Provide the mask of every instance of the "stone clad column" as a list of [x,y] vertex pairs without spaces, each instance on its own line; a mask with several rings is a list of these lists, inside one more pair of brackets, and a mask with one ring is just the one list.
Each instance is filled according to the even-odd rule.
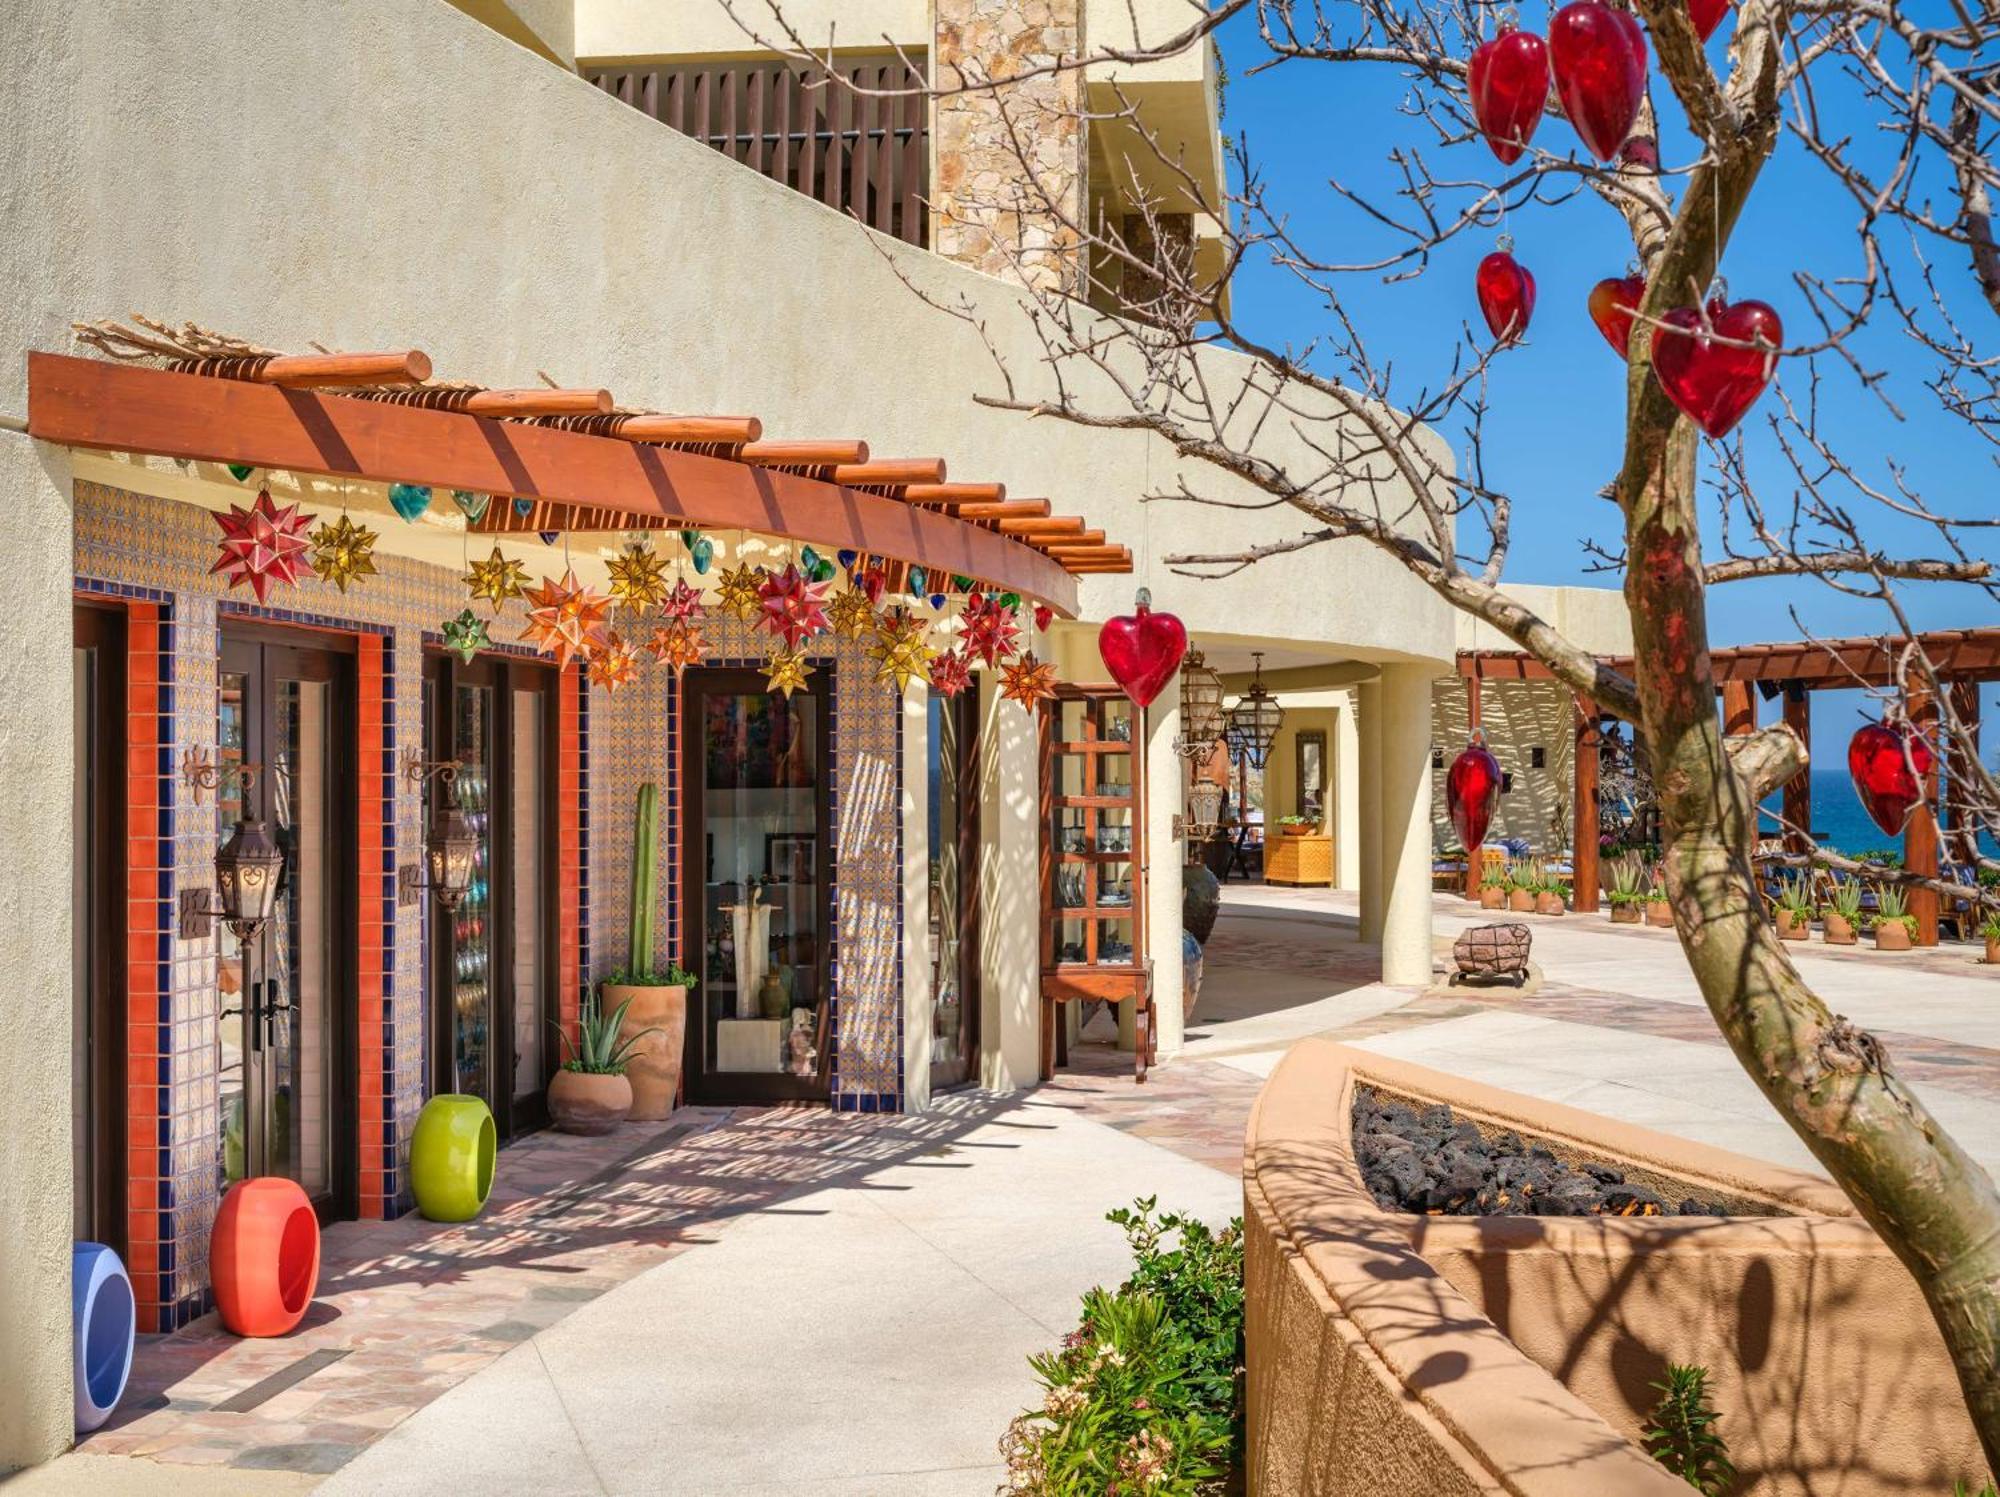
[[[1071,71],[1039,74],[1009,88],[946,94],[934,103],[933,250],[989,274],[1051,291],[1070,286],[1076,273],[1078,233],[1087,209],[1082,75]],[[962,81],[1004,79],[1083,51],[1083,0],[936,0],[936,84],[943,89]]]
[[1383,891],[1381,943],[1383,982],[1427,987],[1432,973],[1431,932],[1431,736],[1432,680],[1440,671],[1430,664],[1385,665],[1377,695],[1381,705],[1379,734],[1381,847],[1378,878]]

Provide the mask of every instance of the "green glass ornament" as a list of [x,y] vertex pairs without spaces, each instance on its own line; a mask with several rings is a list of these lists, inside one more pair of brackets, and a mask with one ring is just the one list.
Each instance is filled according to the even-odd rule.
[[232,463],[226,465],[226,469],[237,482],[245,482],[256,470],[253,466],[241,464]]
[[698,575],[707,575],[713,562],[714,552],[713,544],[707,537],[697,536],[690,547],[692,564]]

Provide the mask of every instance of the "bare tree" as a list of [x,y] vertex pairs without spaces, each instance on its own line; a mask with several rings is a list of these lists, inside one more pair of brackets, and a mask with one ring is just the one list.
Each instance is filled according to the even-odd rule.
[[[1891,0],[1739,0],[1723,71],[1713,68],[1683,0],[1630,0],[1658,60],[1650,92],[1614,161],[1600,165],[1548,127],[1500,172],[1476,142],[1467,60],[1502,22],[1490,0],[1190,0],[1185,29],[991,77],[958,70],[932,80],[937,97],[983,90],[998,98],[1021,169],[987,211],[1039,217],[1077,247],[1072,276],[1055,286],[1020,263],[1037,360],[1017,368],[975,307],[906,286],[985,334],[998,386],[979,400],[1026,416],[1156,434],[1193,467],[1235,479],[1225,495],[1182,481],[1162,500],[1296,511],[1297,533],[1238,551],[1168,558],[1191,576],[1224,576],[1275,555],[1359,540],[1385,551],[1449,603],[1497,628],[1566,684],[1641,728],[1659,800],[1667,885],[1682,946],[1710,1010],[1742,1066],[1920,1282],[1949,1348],[1991,1464],[2000,1470],[2000,1193],[1898,1076],[1886,1049],[1811,993],[1775,936],[1758,871],[1759,801],[1807,767],[1807,747],[1785,726],[1724,739],[1708,645],[1707,591],[1737,581],[1794,576],[1879,603],[1895,679],[1877,693],[1890,716],[1923,703],[1948,775],[1963,857],[2000,874],[1973,834],[2000,834],[2000,789],[1979,756],[1976,723],[1926,650],[1903,590],[1955,585],[1987,604],[2000,596],[1981,546],[2000,524],[1990,493],[1937,501],[1894,459],[1849,457],[1823,404],[1831,380],[1847,380],[1900,419],[1882,348],[1924,361],[1930,414],[2000,465],[2000,360],[1988,320],[2000,312],[2000,254],[1991,220],[2000,119],[2000,20],[1989,7],[1951,2],[1918,13]],[[1603,494],[1618,532],[1597,549],[1621,575],[1636,647],[1630,676],[1591,656],[1501,587],[1517,501],[1484,462],[1489,367],[1509,346],[1466,336],[1440,366],[1412,375],[1372,352],[1367,329],[1383,283],[1423,275],[1440,247],[1525,214],[1597,201],[1621,220],[1644,285],[1627,351],[1624,460]],[[1007,100],[1028,72],[1106,69],[1210,44],[1226,22],[1257,44],[1239,76],[1300,65],[1394,70],[1406,83],[1403,128],[1388,153],[1399,188],[1384,202],[1329,186],[1389,247],[1346,259],[1302,241],[1239,139],[1220,199],[1161,142],[1129,98],[1083,115],[1169,183],[1122,223],[1095,222],[1041,185],[1033,154],[1047,95],[1017,115]],[[1761,404],[1757,442],[1779,459],[1786,482],[1755,483],[1742,438],[1708,443],[1655,378],[1653,334],[1676,308],[1693,308],[1698,332],[1728,345],[1703,309],[1740,215],[1782,142],[1825,171],[1855,205],[1842,273],[1796,275],[1815,325],[1807,342],[1760,350],[1785,373]],[[1323,315],[1306,346],[1277,348],[1230,315],[1228,279],[1249,262],[1273,267],[1307,287]],[[719,0],[760,40],[809,63],[829,53],[788,21],[781,0]],[[1172,216],[1205,212],[1224,225],[1221,276],[1198,274]],[[1800,859],[1964,896],[1968,890],[1815,848]],[[1690,161],[1663,161],[1660,116],[1677,109],[1697,147]],[[1892,554],[1872,536],[1921,536],[1926,554]],[[1456,466],[1430,432],[1452,431],[1466,457]]]

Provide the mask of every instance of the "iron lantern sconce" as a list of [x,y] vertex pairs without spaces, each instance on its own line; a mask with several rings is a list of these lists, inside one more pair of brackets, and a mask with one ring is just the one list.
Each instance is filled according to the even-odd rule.
[[1233,755],[1246,761],[1251,767],[1261,769],[1265,766],[1272,746],[1283,722],[1283,712],[1275,697],[1264,685],[1261,678],[1262,652],[1253,652],[1255,667],[1252,684],[1230,711],[1225,735]]
[[[285,856],[260,817],[241,816],[215,857],[215,890],[192,889],[180,891],[178,934],[183,939],[203,939],[212,933],[214,922],[219,918],[242,943],[254,939],[273,916]],[[237,767],[245,808],[258,766],[248,764]]]
[[1189,785],[1186,796],[1186,813],[1184,827],[1191,858],[1197,849],[1212,837],[1219,823],[1224,790],[1222,785],[1204,776],[1197,776]]
[[436,778],[442,791],[441,802],[434,813],[425,846],[423,864],[406,864],[398,869],[398,905],[409,906],[420,902],[424,890],[430,890],[443,910],[454,911],[471,888],[479,839],[468,817],[450,803],[451,792],[462,763],[457,760],[427,761],[413,750],[405,756],[401,770],[406,781],[419,787]]
[[1223,704],[1224,684],[1220,675],[1207,665],[1201,652],[1191,649],[1183,660],[1180,687],[1180,731],[1175,746],[1181,756],[1193,761],[1202,761],[1211,754],[1216,743],[1224,737],[1227,724]]

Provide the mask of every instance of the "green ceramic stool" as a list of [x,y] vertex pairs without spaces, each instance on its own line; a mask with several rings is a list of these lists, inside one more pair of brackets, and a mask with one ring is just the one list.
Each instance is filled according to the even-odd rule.
[[460,1094],[443,1094],[432,1097],[421,1111],[411,1144],[411,1180],[419,1212],[430,1221],[457,1222],[474,1219],[487,1201],[495,1175],[496,1133],[491,1113],[482,1098]]

